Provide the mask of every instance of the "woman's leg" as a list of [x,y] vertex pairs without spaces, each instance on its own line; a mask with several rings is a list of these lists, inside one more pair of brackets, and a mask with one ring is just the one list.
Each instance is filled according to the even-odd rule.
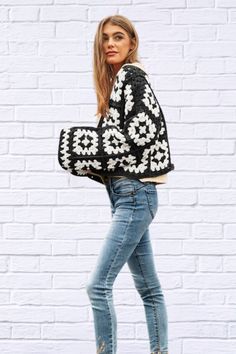
[[150,348],[151,354],[164,354],[168,353],[168,322],[166,306],[160,283],[155,269],[152,246],[150,239],[149,229],[147,229],[143,235],[139,243],[130,257],[128,261],[128,265],[134,280],[135,286],[139,293],[143,301],[145,311],[150,342]]
[[[152,220],[144,190],[136,190],[141,186],[135,182],[130,182],[127,180],[123,180],[118,183],[109,191],[113,208],[113,214],[111,226],[105,239],[98,257],[94,271],[90,274],[90,279],[87,284],[86,289],[91,302],[94,318],[97,354],[115,354],[117,349],[117,325],[116,316],[113,304],[112,289],[114,281],[121,269],[133,253],[140,241],[145,231],[148,227]],[[147,187],[142,185],[142,189]]]

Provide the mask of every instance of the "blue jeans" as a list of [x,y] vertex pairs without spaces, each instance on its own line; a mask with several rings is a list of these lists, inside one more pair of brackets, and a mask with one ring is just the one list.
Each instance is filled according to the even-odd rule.
[[152,182],[142,182],[137,179],[128,178],[106,177],[105,182],[105,186],[110,200],[112,220],[108,233],[105,238],[93,272],[90,275],[90,279],[86,285],[86,290],[91,303],[93,312],[96,341],[97,354],[113,354],[117,353],[117,324],[116,315],[113,303],[112,288],[114,282],[118,274],[126,262],[131,272],[135,286],[143,302],[147,324],[150,343],[150,348],[151,354],[168,354],[168,322],[165,302],[160,283],[155,269],[152,246],[150,241],[149,226],[153,219],[158,209],[158,199],[156,185]]

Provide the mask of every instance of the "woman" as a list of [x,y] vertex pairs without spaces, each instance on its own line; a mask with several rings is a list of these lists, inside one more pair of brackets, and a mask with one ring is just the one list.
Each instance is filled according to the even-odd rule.
[[[149,183],[147,178],[143,178],[142,181],[125,177],[112,177],[104,179],[107,191],[110,198],[113,218],[111,226],[98,258],[94,272],[90,277],[90,281],[87,285],[87,290],[93,309],[97,349],[97,353],[112,354],[117,352],[117,322],[112,297],[112,286],[116,277],[123,266],[127,262],[133,277],[136,288],[143,300],[147,322],[150,344],[150,350],[152,354],[168,354],[167,317],[166,307],[160,283],[155,270],[152,247],[150,241],[149,226],[156,213],[158,205],[156,183],[163,183],[165,174],[152,178]],[[131,37],[136,33],[131,23],[125,17],[116,15],[105,19],[101,22],[96,36],[95,49],[100,43],[98,36],[102,29],[102,51],[107,63],[113,71],[112,75],[116,75],[124,63],[131,62],[137,62],[136,56],[138,43],[137,36]],[[100,110],[104,100],[100,100]],[[98,58],[95,56],[95,65]],[[106,86],[103,91],[106,95]]]
[[[86,176],[105,185],[111,205],[112,222],[93,271],[87,284],[86,289],[91,302],[94,318],[97,353],[108,354],[115,354],[117,350],[117,323],[115,310],[113,305],[112,286],[118,274],[127,261],[135,286],[143,301],[147,323],[151,354],[168,354],[168,324],[166,307],[160,283],[155,268],[152,248],[150,240],[149,226],[156,214],[158,207],[157,184],[166,182],[167,173],[174,169],[171,159],[165,120],[160,106],[152,90],[149,79],[142,66],[137,59],[138,36],[132,23],[121,14],[104,18],[99,24],[95,38],[94,47],[94,75],[98,104],[99,125],[95,128],[89,127],[78,127],[65,130],[62,134],[62,147],[59,153],[59,161],[61,166],[77,176]],[[73,152],[69,146],[69,142],[73,142]]]

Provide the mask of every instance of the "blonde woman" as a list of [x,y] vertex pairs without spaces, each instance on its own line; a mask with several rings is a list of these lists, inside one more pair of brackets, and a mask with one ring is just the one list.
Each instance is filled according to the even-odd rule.
[[[119,15],[113,15],[105,18],[99,23],[94,42],[94,79],[98,103],[97,115],[100,119],[97,127],[80,127],[74,132],[73,153],[68,146],[70,145],[69,132],[64,133],[64,147],[59,154],[59,160],[63,168],[69,168],[71,173],[79,176],[88,177],[100,183],[104,184],[110,201],[112,220],[111,225],[104,241],[95,266],[86,287],[93,311],[97,353],[108,354],[117,354],[117,321],[113,301],[112,292],[113,284],[122,267],[127,263],[133,278],[135,286],[143,302],[145,312],[150,343],[150,353],[155,354],[168,354],[168,323],[166,306],[160,282],[155,269],[153,253],[150,237],[149,227],[156,214],[158,207],[157,185],[167,181],[167,173],[175,169],[171,159],[166,125],[163,113],[153,91],[147,74],[137,57],[138,43],[138,35],[133,25],[126,17]],[[69,159],[70,154],[74,156]]]

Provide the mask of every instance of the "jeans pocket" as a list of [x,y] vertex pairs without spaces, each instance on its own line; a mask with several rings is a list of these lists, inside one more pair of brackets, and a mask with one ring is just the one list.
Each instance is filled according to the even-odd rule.
[[111,182],[111,187],[112,193],[118,196],[127,196],[132,195],[135,193],[135,189],[133,184],[131,180],[127,178],[123,179],[118,179],[115,181]]
[[149,184],[145,190],[145,194],[146,196],[149,209],[152,218],[153,220],[157,212],[158,208],[158,196],[156,186],[154,185]]

